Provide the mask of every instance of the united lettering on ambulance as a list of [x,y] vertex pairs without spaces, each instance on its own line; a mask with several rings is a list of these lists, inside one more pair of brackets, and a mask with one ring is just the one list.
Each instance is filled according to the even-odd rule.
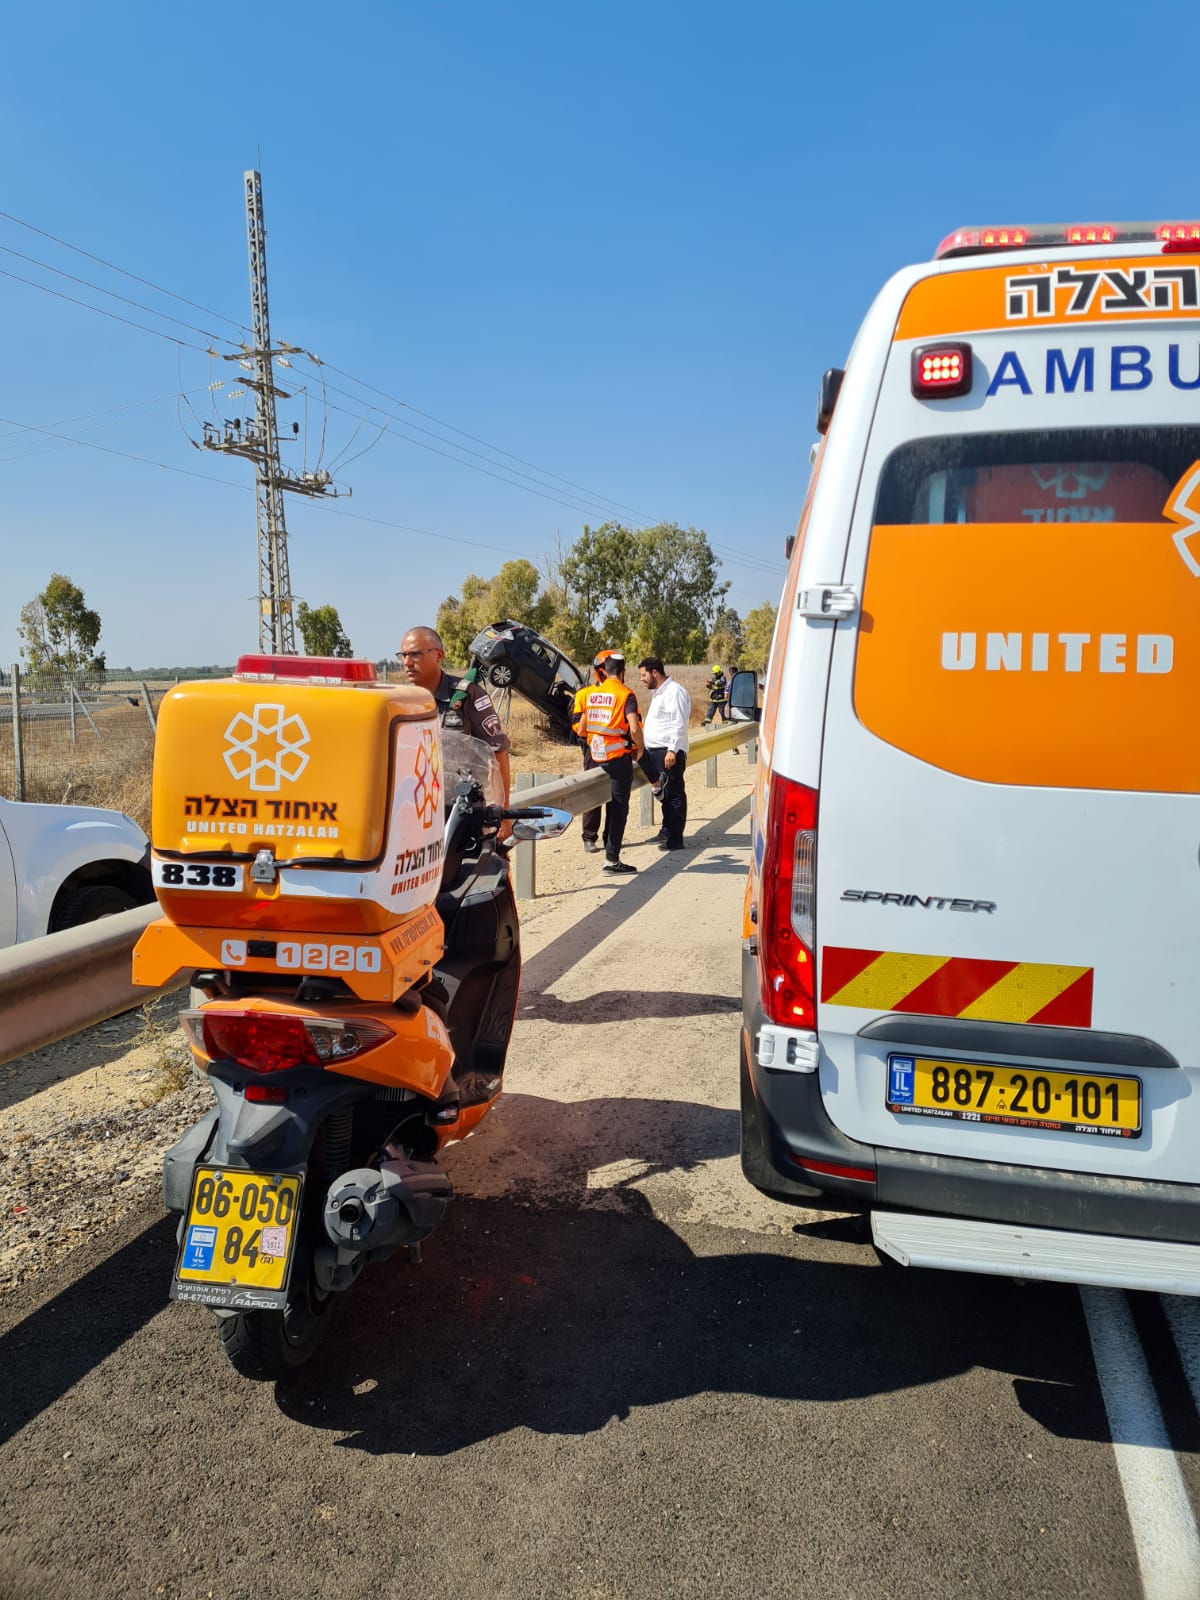
[[774,638],[762,724],[744,943],[743,1169],[759,1187],[795,1201],[833,1194],[871,1206],[877,1244],[907,1262],[1200,1292],[1200,990],[1194,981],[1200,913],[1200,742],[1190,735],[1200,692],[1200,223],[959,231],[930,263],[900,272],[884,287],[857,337],[809,489]]

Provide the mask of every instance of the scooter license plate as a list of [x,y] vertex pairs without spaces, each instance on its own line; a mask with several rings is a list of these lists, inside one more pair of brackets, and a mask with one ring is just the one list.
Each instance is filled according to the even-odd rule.
[[283,1305],[298,1226],[303,1176],[295,1174],[267,1173],[202,1165],[195,1169],[172,1290],[172,1298],[237,1309],[267,1308]]

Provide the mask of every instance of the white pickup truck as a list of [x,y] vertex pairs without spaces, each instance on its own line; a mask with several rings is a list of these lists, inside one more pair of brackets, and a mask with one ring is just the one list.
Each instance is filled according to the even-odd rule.
[[77,925],[151,901],[154,897],[148,865],[148,840],[135,822],[116,811],[90,807],[12,802],[0,798],[0,948]]

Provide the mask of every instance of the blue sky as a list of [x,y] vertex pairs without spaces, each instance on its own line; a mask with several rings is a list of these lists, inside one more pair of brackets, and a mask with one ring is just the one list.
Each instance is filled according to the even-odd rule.
[[[273,333],[342,369],[327,400],[364,417],[368,383],[439,421],[401,410],[396,431],[336,474],[355,494],[324,506],[288,498],[293,591],[313,603],[334,602],[359,653],[385,653],[471,571],[489,575],[514,554],[539,559],[607,515],[693,524],[709,531],[740,611],[775,595],[805,481],[818,376],[840,360],[881,281],[961,223],[1197,216],[1192,96],[1178,71],[1200,40],[1195,6],[721,3],[397,3],[100,7],[69,3],[6,9],[0,128],[8,155],[0,210],[208,309],[196,311],[0,216],[0,268],[158,329],[183,347],[0,275],[0,662],[17,656],[16,614],[55,569],[70,574],[102,616],[111,666],[226,662],[255,643],[256,540],[250,467],[191,447],[201,418],[233,414],[233,364],[209,359],[202,347],[249,319],[241,173],[262,166]],[[299,367],[310,398],[280,407],[280,425],[307,424],[308,466],[316,464],[323,409],[315,369]],[[378,431],[330,409],[324,460],[359,451]],[[128,297],[131,307],[46,270],[49,265]],[[91,440],[101,451],[14,426]]]

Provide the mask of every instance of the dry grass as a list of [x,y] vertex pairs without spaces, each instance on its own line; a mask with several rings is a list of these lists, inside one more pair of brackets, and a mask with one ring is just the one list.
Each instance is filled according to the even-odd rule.
[[192,1075],[192,1054],[178,1023],[178,996],[168,996],[163,999],[149,1002],[141,1008],[142,1026],[129,1040],[129,1048],[144,1048],[152,1074],[139,1098],[142,1107],[148,1107],[183,1089]]

